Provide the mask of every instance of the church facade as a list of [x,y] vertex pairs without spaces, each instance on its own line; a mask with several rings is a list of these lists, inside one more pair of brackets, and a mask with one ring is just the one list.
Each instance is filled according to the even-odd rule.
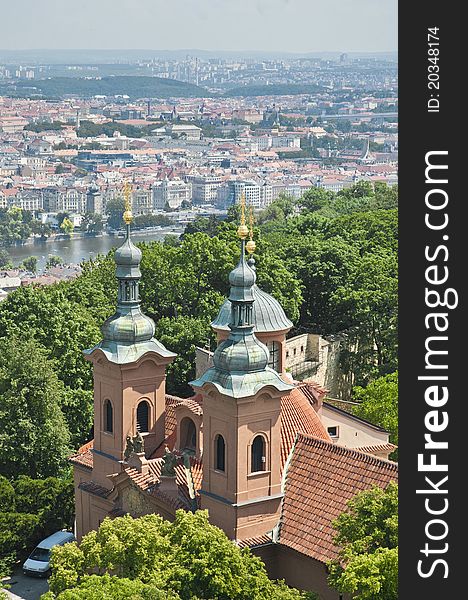
[[264,560],[271,578],[284,578],[289,585],[318,592],[323,600],[339,599],[339,595],[326,585],[326,563],[337,556],[331,523],[346,507],[346,502],[357,493],[376,484],[384,487],[397,478],[397,464],[373,454],[371,442],[364,449],[340,446],[330,435],[322,415],[325,390],[311,382],[295,382],[286,371],[286,336],[292,326],[278,302],[256,285],[255,263],[252,257],[255,246],[243,221],[239,227],[240,260],[230,275],[230,294],[212,325],[218,336],[218,346],[213,357],[213,365],[191,383],[195,395],[184,399],[167,394],[165,388],[166,368],[176,356],[154,338],[155,324],[141,311],[139,293],[141,251],[132,243],[130,230],[131,214],[128,209],[124,215],[127,225],[126,239],[115,255],[118,296],[116,313],[102,325],[102,341],[84,354],[94,367],[94,438],[71,457],[74,472],[76,509],[76,531],[78,539],[98,526],[104,518],[130,514],[136,517],[155,512],[172,521],[177,510],[208,509],[210,521],[224,530],[230,539],[241,547],[249,547]]

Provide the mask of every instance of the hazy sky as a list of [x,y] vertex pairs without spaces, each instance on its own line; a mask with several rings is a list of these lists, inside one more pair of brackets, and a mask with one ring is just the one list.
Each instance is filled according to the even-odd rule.
[[171,49],[244,50],[310,52],[320,51],[361,52],[393,51],[397,49],[397,0],[0,0],[0,49]]

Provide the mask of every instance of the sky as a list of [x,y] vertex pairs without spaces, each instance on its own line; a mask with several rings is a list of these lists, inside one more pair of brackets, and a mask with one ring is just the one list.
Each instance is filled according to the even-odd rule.
[[397,0],[0,0],[0,48],[4,50],[33,49],[143,49],[166,50],[187,49],[284,52],[385,52],[397,50]]

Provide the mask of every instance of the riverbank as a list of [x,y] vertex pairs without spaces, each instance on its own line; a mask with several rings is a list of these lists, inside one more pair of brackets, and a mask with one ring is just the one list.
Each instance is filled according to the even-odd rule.
[[[14,266],[19,266],[27,257],[34,256],[38,259],[38,272],[43,273],[48,257],[52,255],[60,257],[64,264],[77,264],[95,257],[99,254],[107,254],[111,248],[121,245],[125,234],[122,230],[118,235],[113,235],[106,232],[99,235],[92,236],[78,232],[70,235],[58,234],[44,240],[38,238],[32,243],[5,248],[9,255]],[[132,237],[139,242],[161,241],[168,235],[180,236],[183,232],[183,227],[176,227],[172,226],[159,229],[155,228],[132,231]]]
[[[99,233],[75,232],[68,234],[59,233],[48,236],[42,236],[34,235],[23,241],[8,247],[2,246],[9,253],[10,249],[14,248],[39,244],[53,243],[59,241],[71,241],[81,239],[93,239],[102,237],[121,238],[125,237],[125,229],[109,232],[105,231]],[[167,227],[157,226],[132,230],[132,236],[146,236],[151,234],[164,232],[164,235],[179,235],[184,231],[184,227],[171,226]]]

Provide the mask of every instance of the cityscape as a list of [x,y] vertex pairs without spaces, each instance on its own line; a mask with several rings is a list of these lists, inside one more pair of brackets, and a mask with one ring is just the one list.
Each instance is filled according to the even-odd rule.
[[[73,223],[72,233],[100,234],[112,228],[107,207],[120,197],[125,180],[131,181],[133,189],[133,211],[142,226],[159,222],[143,216],[161,216],[160,222],[181,227],[198,215],[222,215],[243,196],[256,211],[266,208],[282,194],[298,199],[310,186],[337,192],[361,181],[397,184],[397,66],[395,57],[355,57],[341,54],[328,58],[268,60],[186,58],[97,65],[68,65],[0,64],[0,191],[0,209],[27,211],[38,224],[28,237],[7,227],[0,243],[15,256],[16,245],[27,243],[32,255],[31,242],[54,238],[61,230],[64,217]],[[75,78],[99,86],[103,79],[115,87],[113,96],[74,91]],[[164,97],[139,98],[133,77],[144,85],[163,86]],[[169,96],[162,80],[178,82],[176,96]],[[58,98],[54,81],[63,88]]]
[[[0,54],[0,579],[0,597],[9,600],[345,600],[398,600],[398,61],[393,8],[335,0],[328,6],[305,7],[303,0],[275,0],[268,8],[261,0],[243,9],[206,0],[194,6],[186,0],[175,0],[173,8],[147,2],[83,3],[65,14],[46,0],[43,7],[22,0],[5,10],[6,23],[27,5],[29,19],[19,29],[19,39],[8,30]],[[162,50],[137,49],[151,26]],[[49,43],[38,43],[35,14]],[[314,37],[303,38],[306,16]]]

